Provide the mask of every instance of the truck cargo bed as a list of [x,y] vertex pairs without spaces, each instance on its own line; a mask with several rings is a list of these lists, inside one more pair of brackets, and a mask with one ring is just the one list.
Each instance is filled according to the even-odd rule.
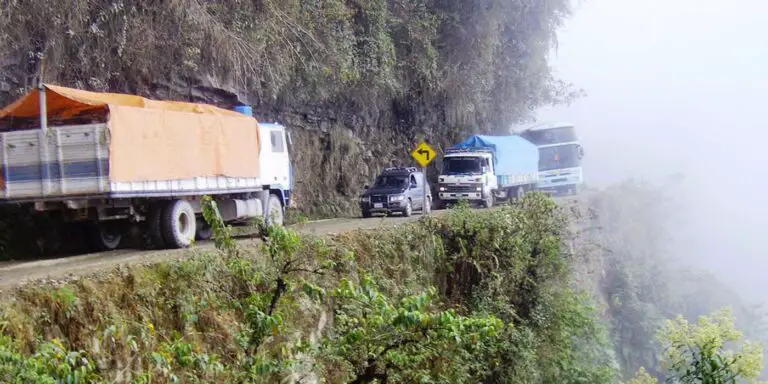
[[513,187],[516,186],[534,184],[538,181],[538,172],[521,173],[512,175],[497,175],[497,181],[499,188]]
[[2,198],[11,200],[47,197],[81,195],[95,195],[107,193],[109,189],[108,132],[106,124],[93,124],[56,127],[45,132],[39,129],[7,132],[0,133],[0,147],[2,162]]
[[0,133],[0,158],[2,162],[0,169],[0,203],[46,200],[60,200],[85,197],[131,198],[136,197],[157,197],[249,192],[262,189],[260,178],[239,178],[219,176],[172,180],[151,180],[132,182],[114,182],[110,181],[109,130],[106,124],[89,124],[51,127],[47,133],[39,129],[7,132]]

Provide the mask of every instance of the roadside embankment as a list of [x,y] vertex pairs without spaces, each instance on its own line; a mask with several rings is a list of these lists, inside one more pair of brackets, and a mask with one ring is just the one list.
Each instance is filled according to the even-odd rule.
[[327,382],[422,382],[426,379],[443,382],[571,382],[577,377],[588,382],[611,382],[616,373],[610,366],[605,334],[589,296],[573,287],[573,257],[563,245],[567,234],[565,213],[551,200],[534,194],[526,197],[522,205],[487,211],[458,208],[439,218],[428,217],[398,227],[356,231],[323,237],[281,228],[262,229],[260,245],[246,246],[233,240],[225,228],[216,226],[216,249],[194,251],[181,260],[112,271],[61,286],[25,286],[6,297],[0,307],[0,382],[176,382],[315,382],[323,377]]

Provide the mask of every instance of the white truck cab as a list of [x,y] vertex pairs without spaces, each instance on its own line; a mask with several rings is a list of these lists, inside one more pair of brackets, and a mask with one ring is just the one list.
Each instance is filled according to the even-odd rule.
[[448,150],[444,156],[442,173],[439,177],[439,196],[443,204],[451,204],[463,200],[479,203],[489,207],[493,202],[493,193],[499,187],[494,167],[493,152],[489,150],[475,149],[467,150],[459,149],[457,150]]

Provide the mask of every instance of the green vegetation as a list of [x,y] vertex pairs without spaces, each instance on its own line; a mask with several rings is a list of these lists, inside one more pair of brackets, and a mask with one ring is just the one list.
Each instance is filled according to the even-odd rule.
[[[726,309],[716,313],[712,316],[701,316],[696,324],[691,324],[681,316],[674,320],[667,321],[665,327],[659,331],[659,338],[664,348],[664,364],[668,374],[668,382],[679,383],[733,384],[746,381],[754,383],[763,369],[763,346],[746,342],[741,347],[741,351],[736,353],[724,347],[726,343],[740,341],[742,334],[734,327],[734,319],[730,310]],[[658,381],[641,368],[630,384],[656,384]]]
[[[765,331],[766,318],[759,308],[742,302],[739,296],[714,276],[675,262],[668,248],[669,230],[666,221],[674,210],[673,201],[663,190],[646,184],[627,182],[613,187],[592,197],[589,205],[597,214],[594,224],[597,228],[587,238],[598,247],[592,247],[604,276],[597,285],[606,307],[604,318],[610,325],[610,332],[625,379],[640,371],[637,383],[645,383],[643,376],[683,383],[721,383],[714,378],[727,376],[722,369],[746,379],[763,370],[762,348],[747,343],[744,358],[736,365],[749,364],[747,369],[728,367],[733,356],[726,353],[733,343],[722,344],[726,341],[739,339],[734,327],[744,330],[746,340],[766,343],[768,335]],[[702,368],[701,362],[714,371],[710,376],[715,382],[691,378],[702,372],[689,370],[691,366]],[[698,321],[698,326],[689,326],[687,321]],[[733,308],[728,312],[719,312],[726,308]]]
[[[459,208],[443,219],[427,218],[402,228],[342,234],[332,238],[304,237],[284,228],[262,226],[259,249],[241,248],[230,239],[228,228],[214,222],[218,250],[177,261],[129,270],[123,269],[61,287],[25,287],[2,303],[0,378],[38,377],[42,380],[153,382],[270,382],[320,376],[331,382],[367,383],[380,382],[516,382],[547,383],[610,382],[618,373],[609,368],[607,336],[587,295],[570,288],[570,257],[561,250],[562,213],[551,200],[530,194],[521,205],[488,212]],[[207,218],[216,218],[215,207],[208,201],[204,204]]]
[[[642,236],[657,236],[658,217],[641,203],[654,189],[631,183],[594,195],[591,203],[600,209],[593,219],[602,229],[579,235],[591,242],[604,241],[592,250],[584,244],[572,255],[564,245],[571,234],[567,223],[578,225],[548,198],[532,193],[520,204],[490,211],[459,206],[441,218],[428,217],[399,228],[344,233],[330,238],[301,236],[289,229],[258,224],[260,244],[254,248],[240,246],[232,238],[232,229],[220,223],[213,200],[204,200],[204,213],[215,233],[217,250],[147,267],[122,269],[67,285],[22,288],[0,304],[0,382],[237,382],[266,383],[317,378],[336,383],[433,382],[468,383],[659,383],[731,383],[758,378],[764,367],[762,345],[743,341],[738,328],[746,330],[746,340],[763,341],[760,317],[732,297],[734,311],[724,310],[723,300],[691,295],[707,291],[696,286],[719,284],[714,280],[668,280],[664,271],[675,272],[661,253],[639,254],[631,246],[653,244]],[[600,276],[583,271],[601,268],[606,272]]]

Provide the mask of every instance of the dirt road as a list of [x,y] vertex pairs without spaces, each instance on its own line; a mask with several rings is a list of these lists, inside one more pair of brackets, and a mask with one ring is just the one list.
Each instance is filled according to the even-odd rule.
[[[186,254],[214,248],[212,241],[205,241],[197,244],[189,249],[148,251],[129,249],[44,260],[24,262],[10,262],[0,263],[0,291],[31,281],[46,279],[58,279],[89,275],[98,271],[112,268],[121,265],[130,265],[150,263],[182,257]],[[412,217],[376,217],[368,219],[348,218],[316,221],[290,227],[302,233],[322,235],[361,229],[373,229],[381,227],[390,227],[409,222],[415,221],[422,217],[419,213],[415,213]],[[253,244],[256,240],[249,238],[241,238],[237,241],[243,245]],[[431,214],[437,216],[443,215],[446,211],[436,211]]]
[[[197,244],[189,249],[148,251],[129,249],[36,261],[22,262],[10,262],[0,263],[0,290],[4,290],[33,281],[46,279],[57,280],[67,280],[74,277],[90,275],[102,270],[107,270],[122,265],[132,265],[153,263],[185,256],[213,248],[213,243],[209,241]],[[303,233],[320,235],[338,233],[360,229],[374,229],[382,227],[390,227],[417,220],[422,217],[418,212],[409,218],[399,217],[376,217],[368,219],[346,218],[316,221],[290,227]],[[249,238],[242,238],[237,241],[242,245],[254,244],[256,240]],[[448,211],[433,211],[431,215],[440,217]],[[561,204],[567,201],[574,201],[573,198],[555,198]]]

